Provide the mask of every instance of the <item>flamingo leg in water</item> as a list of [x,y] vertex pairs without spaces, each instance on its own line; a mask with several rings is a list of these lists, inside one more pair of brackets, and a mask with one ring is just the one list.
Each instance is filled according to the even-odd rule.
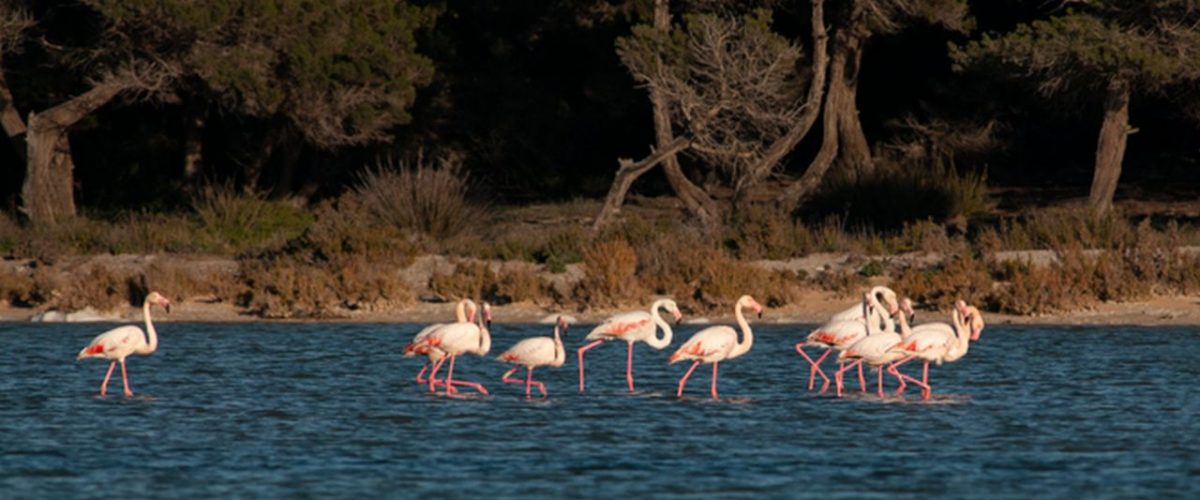
[[502,382],[509,384],[520,384],[524,382],[522,380],[510,377],[518,370],[519,370],[520,366],[515,366],[509,370],[502,375]]
[[453,373],[456,359],[458,355],[449,355],[449,366],[447,374],[445,379],[446,391],[447,395],[451,395],[457,391],[453,386],[454,383],[453,378]]
[[487,395],[489,394],[485,387],[480,383],[463,380],[453,380],[452,376],[456,357],[452,355],[449,369],[444,383],[447,389],[447,395],[453,394],[459,391],[453,386],[458,386],[469,387],[475,390],[482,395]]
[[421,384],[426,384],[427,382],[423,378],[423,376],[429,368],[431,364],[430,362],[426,361],[423,365],[421,369],[416,376],[416,383]]
[[592,342],[581,347],[577,350],[577,354],[579,370],[579,391],[584,393],[585,387],[584,364],[584,353],[588,350],[597,346],[605,342],[607,340],[601,339]]
[[883,387],[883,379],[884,367],[880,365],[877,369],[877,393],[880,399],[884,398]]
[[845,371],[858,365],[861,371],[861,359],[860,359],[848,364],[844,364],[835,375],[836,383],[836,394],[838,397],[842,397],[843,387],[843,380]]
[[444,357],[433,363],[432,369],[429,376],[428,381],[428,389],[430,393],[435,392],[435,388],[436,374],[444,363],[447,358]]
[[898,383],[898,387],[896,393],[898,395],[902,393],[907,385],[903,378],[896,368],[896,364],[892,363],[887,366],[886,370],[897,379]]
[[803,350],[804,343],[799,343],[794,347],[798,353],[805,358],[810,365],[810,372],[808,390],[813,390],[815,381],[815,375],[820,374],[824,381],[822,391],[823,392],[827,389],[830,383],[830,379],[820,368],[821,363],[832,351],[832,349],[826,349],[824,353],[815,361]]
[[130,377],[125,372],[125,360],[121,360],[121,381],[125,383],[125,397],[129,398],[133,398],[133,391],[130,391]]
[[923,368],[923,374],[922,381],[924,384],[923,386],[922,397],[927,400],[931,398],[931,387],[928,382],[928,375],[929,361],[925,361]]
[[891,373],[900,379],[902,385],[897,392],[898,395],[903,391],[905,380],[922,388],[922,393],[926,400],[929,398],[924,396],[931,391],[930,387],[927,382],[924,382],[899,372],[897,368],[899,365],[912,359],[911,357],[895,364],[888,368]]
[[107,387],[108,383],[115,368],[117,363],[115,360],[110,363],[110,366],[100,388],[100,396],[106,396]]
[[718,379],[718,368],[719,362],[713,362],[713,371],[711,385],[711,395],[714,401],[718,399],[717,383]]
[[532,380],[532,367],[527,367],[527,375],[525,383],[526,387],[526,399],[530,399],[531,395],[531,391],[530,390],[531,386],[537,386],[543,398],[547,396],[547,395],[544,383],[537,381]]
[[677,393],[677,397],[681,397],[687,380],[692,374],[701,361],[699,360],[695,360],[692,365],[681,379],[679,383]]
[[860,385],[860,392],[866,393],[866,384],[863,370],[863,366],[861,362],[858,365],[858,374]]
[[626,374],[628,387],[630,392],[633,393],[634,391],[634,385],[632,373],[632,366],[634,343],[632,342],[627,342],[628,347],[627,364],[627,370]]

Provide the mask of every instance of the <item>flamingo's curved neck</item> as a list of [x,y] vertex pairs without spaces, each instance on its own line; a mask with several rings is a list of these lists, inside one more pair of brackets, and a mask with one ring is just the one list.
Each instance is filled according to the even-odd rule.
[[735,317],[742,334],[742,339],[733,348],[730,353],[729,358],[737,357],[749,351],[753,343],[753,336],[751,328],[742,311],[743,304],[740,302],[735,305]]
[[554,362],[559,365],[565,362],[565,350],[560,334],[560,328],[559,323],[555,323],[554,334],[553,338],[555,351],[554,354]]
[[953,315],[955,323],[956,343],[956,347],[959,352],[965,354],[969,348],[972,325],[968,322],[966,318],[962,316],[959,310],[955,308]]
[[158,342],[156,331],[151,319],[150,311],[151,303],[147,297],[142,306],[146,332],[148,337],[148,342],[146,346],[141,352],[144,354],[149,354],[156,351]]
[[478,350],[479,355],[485,355],[490,351],[491,339],[489,329],[485,326],[483,318],[484,314],[479,314],[477,318],[480,335],[480,340]]
[[[886,309],[879,301],[875,290],[882,287],[878,287],[870,292],[868,296],[868,300],[872,310],[879,315],[875,317],[881,317],[884,325],[883,331],[895,331],[895,323],[890,314],[886,313]],[[864,318],[868,324],[868,335],[879,332],[872,331],[871,324],[873,320],[872,315],[868,311],[864,311]],[[874,326],[878,326],[877,320]]]
[[461,299],[456,306],[456,320],[459,322],[472,322],[476,313],[477,308],[474,302],[468,299]]
[[671,343],[673,336],[673,331],[670,325],[660,316],[659,311],[667,301],[659,300],[652,305],[650,310],[652,321],[663,333],[659,337],[657,330],[651,336],[645,340],[647,344],[656,349],[663,349]]
[[907,314],[902,310],[899,313],[899,325],[901,337],[906,340],[911,334],[911,328],[908,322]]

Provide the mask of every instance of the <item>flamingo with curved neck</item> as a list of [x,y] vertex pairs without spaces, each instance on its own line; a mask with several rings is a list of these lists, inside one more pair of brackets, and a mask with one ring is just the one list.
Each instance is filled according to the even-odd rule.
[[532,380],[532,372],[535,367],[541,366],[560,367],[564,364],[566,356],[560,333],[565,334],[569,328],[565,318],[558,316],[553,332],[553,338],[547,337],[535,337],[522,340],[496,358],[500,361],[511,363],[516,365],[500,377],[504,383],[513,384],[521,384],[523,380],[510,378],[523,365],[527,371],[526,376],[523,382],[525,386],[525,399],[531,399],[531,386],[536,386],[544,398],[547,394],[544,383]]
[[[634,343],[641,341],[655,349],[661,350],[669,345],[673,338],[672,328],[660,315],[660,310],[664,309],[671,313],[678,324],[682,316],[675,301],[668,299],[659,299],[654,302],[648,311],[637,311],[619,314],[609,318],[593,329],[585,338],[589,343],[577,349],[579,372],[579,392],[585,391],[585,382],[584,353],[600,344],[613,340],[623,340],[627,342],[627,365],[626,376],[628,389],[631,393],[635,391],[632,369]],[[662,336],[656,335],[661,328]]]
[[[430,392],[434,392],[437,385],[445,385],[447,395],[457,393],[456,385],[471,387],[481,394],[488,395],[487,389],[479,383],[461,380],[454,380],[453,373],[456,361],[459,355],[467,353],[484,356],[490,351],[491,339],[489,328],[491,320],[491,306],[485,301],[482,306],[482,313],[476,318],[478,323],[462,322],[449,324],[435,330],[413,348],[418,354],[426,354],[435,349],[443,351],[446,356],[434,363],[428,381]],[[444,381],[437,381],[436,375],[440,368],[449,359],[449,368]]]
[[[874,308],[864,299],[863,306],[867,311],[867,326],[869,334],[846,349],[838,356],[838,361],[844,363],[849,360],[854,360],[849,364],[845,364],[835,375],[838,397],[842,395],[844,371],[857,366],[861,367],[864,363],[877,368],[877,393],[880,398],[884,398],[883,381],[884,366],[896,361],[904,356],[895,353],[891,349],[905,340],[909,334],[908,323],[908,314],[899,314],[900,334],[893,329],[880,329],[879,325],[885,317],[884,312]],[[901,300],[901,311],[912,311],[911,302],[907,297]],[[901,387],[905,384],[901,377],[895,375]]]
[[[474,301],[465,298],[458,301],[455,307],[456,323],[473,323],[478,307]],[[417,355],[416,345],[435,330],[447,325],[446,323],[435,323],[425,327],[416,334],[411,342],[403,348],[403,357],[412,357]],[[445,357],[445,353],[439,349],[432,348],[426,353],[427,359],[416,376],[416,383],[423,385],[428,384],[423,376],[433,364]]]
[[[795,351],[808,362],[810,368],[808,390],[813,390],[816,376],[820,375],[824,381],[821,390],[822,394],[830,387],[830,379],[820,367],[821,363],[834,351],[843,351],[851,345],[868,335],[866,322],[868,315],[861,304],[832,315],[828,322],[814,330],[801,342],[795,345]],[[876,286],[865,295],[870,307],[878,311],[887,311],[882,320],[884,324],[883,331],[893,331],[895,327],[892,317],[898,312],[912,315],[911,304],[906,311],[897,299],[896,293],[888,287]],[[804,350],[807,346],[825,349],[823,353],[815,360]],[[860,390],[866,391],[865,378],[859,365],[859,376]]]
[[[712,399],[718,399],[717,383],[718,379],[718,365],[722,361],[742,356],[752,348],[754,338],[752,330],[743,313],[743,308],[751,308],[761,317],[763,307],[749,295],[744,295],[739,298],[734,307],[736,320],[739,330],[735,330],[728,326],[715,326],[703,329],[695,334],[669,357],[669,365],[688,358],[694,362],[678,383],[677,397],[681,397],[687,380],[701,362],[713,364],[711,395]],[[741,340],[737,340],[740,332]]]
[[[981,314],[976,307],[967,305],[964,301],[958,300],[951,312],[952,324],[939,323],[923,324],[912,328],[911,333],[904,341],[891,349],[896,354],[902,355],[904,359],[891,364],[888,369],[890,373],[921,387],[923,399],[930,399],[932,392],[931,386],[928,381],[928,367],[931,362],[938,364],[957,361],[967,354],[971,342],[978,340],[985,325]],[[898,367],[914,359],[923,360],[923,375],[920,381],[898,371]],[[904,389],[903,384],[896,392],[901,394]]]
[[130,388],[126,368],[125,357],[135,354],[147,356],[155,352],[158,346],[157,332],[151,319],[151,305],[159,305],[170,313],[170,301],[158,292],[151,292],[144,300],[142,307],[145,330],[133,325],[122,326],[107,331],[97,336],[77,354],[77,360],[88,358],[103,358],[111,360],[109,368],[100,388],[100,396],[106,396],[107,386],[118,362],[121,368],[125,397],[132,397],[133,393]]

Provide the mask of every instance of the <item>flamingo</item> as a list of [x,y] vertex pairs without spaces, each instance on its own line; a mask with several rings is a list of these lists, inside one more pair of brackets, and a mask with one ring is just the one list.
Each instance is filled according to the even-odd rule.
[[[652,304],[649,311],[637,311],[618,314],[607,319],[595,328],[585,337],[585,341],[592,341],[577,350],[579,370],[579,392],[585,391],[584,358],[585,352],[605,342],[618,339],[626,341],[628,348],[626,377],[629,391],[634,393],[634,382],[632,372],[632,361],[635,342],[641,341],[655,349],[661,350],[672,342],[673,332],[670,326],[659,314],[659,309],[665,309],[672,314],[677,324],[683,318],[676,303],[670,299],[659,299]],[[664,332],[661,337],[656,335],[658,327]]]
[[[568,325],[565,317],[559,316],[555,325],[553,338],[547,337],[533,337],[522,340],[500,355],[497,360],[517,364],[501,377],[503,383],[516,384],[525,383],[525,399],[531,399],[531,385],[537,386],[543,397],[547,396],[544,383],[532,380],[532,371],[534,367],[542,366],[561,367],[565,361],[565,352],[559,329],[565,335],[568,329]],[[527,371],[525,380],[510,378],[523,365]]]
[[126,369],[125,358],[132,354],[147,356],[155,352],[158,345],[156,330],[151,320],[150,310],[152,305],[159,305],[170,313],[170,301],[158,292],[151,292],[144,300],[142,307],[145,324],[145,332],[136,325],[127,325],[114,328],[98,335],[84,348],[77,354],[77,361],[86,358],[103,358],[111,360],[109,368],[100,388],[100,396],[106,396],[108,383],[118,362],[120,363],[125,397],[132,397],[133,393],[130,388]]
[[[795,350],[810,364],[809,390],[813,390],[816,374],[824,378],[821,392],[825,392],[830,384],[830,380],[820,367],[821,362],[833,351],[842,351],[868,334],[866,326],[866,315],[862,306],[855,306],[831,316],[830,321],[811,332],[804,342],[796,343]],[[888,287],[876,286],[866,294],[871,306],[877,310],[886,310],[887,314],[883,319],[885,326],[884,330],[893,330],[896,326],[891,318],[900,308],[895,292]],[[824,352],[815,360],[804,351],[805,347],[825,348]],[[859,377],[860,389],[865,391],[865,379],[860,366]],[[904,313],[912,314],[911,307]]]
[[[883,312],[871,307],[864,295],[863,307],[869,309],[866,313],[869,319],[866,324],[869,334],[842,351],[837,359],[841,364],[854,359],[852,363],[844,365],[836,374],[837,395],[841,397],[843,372],[857,365],[868,364],[877,368],[877,392],[879,397],[883,399],[883,366],[901,359],[904,356],[890,349],[906,339],[893,330],[878,330],[883,317]],[[909,332],[907,314],[899,314],[900,329],[906,336]],[[902,298],[900,305],[901,309],[911,311],[912,307],[910,298]],[[897,375],[900,385],[904,386],[904,380]]]
[[[982,316],[976,307],[968,305],[960,299],[952,310],[952,324],[939,323],[923,324],[911,329],[905,340],[891,349],[903,359],[890,365],[887,370],[894,375],[922,387],[922,399],[930,399],[932,392],[928,380],[928,369],[930,362],[940,364],[957,361],[967,354],[970,342],[978,340],[985,325]],[[898,367],[914,359],[919,359],[924,362],[923,376],[921,381],[899,372]],[[901,386],[896,392],[901,394],[905,386]]]
[[743,314],[742,309],[747,307],[751,308],[761,317],[763,307],[749,295],[742,295],[735,304],[735,317],[742,334],[742,341],[738,342],[738,332],[728,326],[715,326],[706,328],[696,333],[669,357],[669,365],[684,359],[694,360],[691,366],[679,382],[676,397],[681,397],[687,380],[701,362],[712,363],[713,367],[711,395],[715,401],[718,397],[717,385],[718,377],[718,366],[720,362],[738,357],[749,351],[753,344],[753,335],[750,327]]
[[430,392],[434,392],[436,383],[436,373],[448,358],[450,363],[446,379],[439,384],[444,384],[448,395],[456,392],[455,385],[461,385],[471,387],[481,394],[488,395],[487,389],[475,382],[453,380],[453,373],[455,362],[459,355],[469,353],[484,356],[490,351],[491,339],[489,328],[491,320],[491,306],[485,301],[482,307],[482,313],[476,318],[478,323],[460,322],[448,324],[431,332],[413,348],[417,353],[429,355],[432,350],[441,350],[445,356],[433,364],[428,380]]
[[[477,310],[477,306],[473,300],[463,298],[457,303],[455,309],[455,314],[457,322],[473,323]],[[406,345],[403,351],[403,357],[412,357],[417,355],[415,346],[431,333],[441,327],[447,325],[446,323],[435,323],[425,327],[414,336],[412,341]],[[432,364],[444,358],[445,353],[439,349],[431,348],[427,354],[427,360],[416,376],[416,383],[421,384],[427,384],[422,377]]]

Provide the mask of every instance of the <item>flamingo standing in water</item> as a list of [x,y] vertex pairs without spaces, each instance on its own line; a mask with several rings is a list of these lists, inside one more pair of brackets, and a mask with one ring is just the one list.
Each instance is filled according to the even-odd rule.
[[[867,335],[867,319],[863,306],[853,306],[841,312],[834,314],[827,323],[819,327],[809,334],[805,341],[796,344],[795,349],[810,364],[809,390],[813,390],[816,374],[824,378],[821,392],[825,392],[830,384],[830,380],[820,367],[821,362],[833,351],[841,351]],[[895,292],[888,287],[876,286],[867,293],[870,306],[878,310],[887,310],[884,320],[886,330],[894,330],[894,323],[891,318],[901,309]],[[815,361],[805,352],[804,347],[814,347],[826,349]],[[860,389],[865,391],[865,379],[860,366],[859,375]],[[911,314],[911,309],[904,313]]]
[[[446,325],[431,332],[413,348],[419,354],[429,354],[431,350],[436,349],[444,352],[446,356],[434,363],[428,379],[430,392],[435,392],[435,385],[444,384],[448,395],[457,392],[454,386],[459,385],[471,387],[481,394],[488,395],[487,390],[480,383],[452,379],[455,362],[459,355],[469,353],[484,356],[490,351],[491,339],[489,330],[491,319],[491,306],[484,301],[477,323],[459,322]],[[450,364],[445,380],[436,383],[436,373],[448,358]]]
[[[635,342],[641,341],[653,348],[661,350],[672,342],[673,332],[669,324],[663,320],[659,313],[659,309],[665,309],[672,314],[677,324],[683,316],[672,299],[661,299],[654,302],[648,311],[636,311],[616,315],[609,318],[595,328],[585,337],[585,341],[592,341],[577,350],[579,370],[579,392],[585,391],[584,358],[585,352],[605,342],[618,339],[626,341],[628,347],[626,376],[629,391],[634,393],[634,384],[632,372],[632,361]],[[660,337],[655,334],[660,327],[664,334]]]
[[[473,323],[478,306],[471,299],[462,299],[456,305],[455,310],[456,322]],[[414,336],[412,341],[406,345],[403,351],[403,357],[412,357],[417,355],[416,346],[426,337],[434,331],[448,324],[446,323],[435,323],[425,327]],[[427,360],[416,376],[416,383],[421,384],[427,383],[423,376],[430,366],[445,357],[445,353],[439,349],[430,348],[426,354]]]
[[145,331],[134,325],[121,326],[107,331],[97,336],[77,354],[77,361],[86,358],[103,358],[111,360],[109,368],[100,388],[100,396],[105,396],[108,384],[117,363],[120,362],[125,397],[132,397],[133,393],[130,388],[126,369],[125,358],[132,354],[147,356],[156,351],[158,344],[156,330],[151,320],[150,311],[152,305],[159,305],[169,313],[170,309],[170,301],[158,292],[151,292],[145,299],[142,306]]
[[[537,386],[543,397],[548,396],[543,382],[532,380],[532,371],[534,367],[542,366],[561,367],[565,361],[565,351],[560,335],[560,329],[564,336],[569,328],[565,318],[559,316],[555,324],[553,338],[547,337],[535,337],[522,340],[496,358],[500,361],[517,364],[501,377],[504,383],[525,385],[525,399],[531,399],[531,385]],[[523,365],[527,371],[525,380],[510,378]]]
[[[928,378],[928,369],[930,362],[941,364],[947,362],[954,362],[966,355],[969,349],[970,342],[978,340],[985,325],[979,310],[959,299],[952,311],[952,324],[939,323],[923,324],[913,328],[904,341],[891,349],[896,354],[905,358],[888,366],[888,371],[902,380],[907,380],[922,388],[922,399],[929,399],[932,393]],[[898,367],[914,359],[919,359],[924,362],[923,376],[921,381],[899,372]],[[901,393],[905,387],[901,386],[896,393]]]
[[[842,351],[837,360],[842,363],[853,360],[851,364],[846,364],[836,372],[835,377],[838,397],[842,396],[842,387],[843,373],[856,365],[860,366],[865,363],[877,369],[877,393],[880,398],[884,398],[883,387],[884,366],[900,359],[904,356],[891,350],[906,339],[894,330],[880,330],[879,326],[884,318],[882,311],[872,308],[864,296],[863,308],[870,309],[866,313],[868,320],[866,324],[869,334]],[[907,314],[903,313],[898,316],[902,334],[909,335]],[[900,305],[902,311],[912,311],[911,299],[903,298]],[[903,378],[895,375],[901,386],[905,385]]]
[[694,360],[691,366],[679,382],[676,397],[681,397],[687,380],[701,362],[712,363],[713,367],[711,391],[711,395],[714,400],[718,398],[717,384],[718,378],[718,365],[722,361],[738,357],[749,351],[753,344],[753,335],[750,327],[743,314],[742,309],[748,307],[753,309],[761,319],[762,307],[750,295],[742,295],[735,304],[735,317],[742,334],[742,341],[738,342],[738,332],[728,326],[715,326],[706,328],[696,333],[675,352],[669,357],[669,364],[686,359]]

